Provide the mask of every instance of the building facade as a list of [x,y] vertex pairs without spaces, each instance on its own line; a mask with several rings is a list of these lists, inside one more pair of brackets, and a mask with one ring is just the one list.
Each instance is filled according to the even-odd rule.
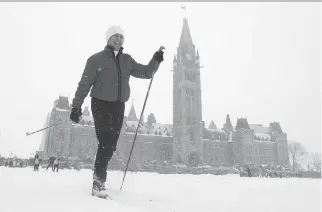
[[[138,167],[153,163],[159,166],[173,164],[199,165],[222,166],[228,166],[249,164],[260,165],[260,164],[289,166],[287,135],[282,130],[279,123],[273,122],[267,127],[258,124],[252,125],[244,118],[239,118],[235,126],[232,125],[229,115],[226,116],[226,122],[220,130],[213,122],[206,128],[202,118],[200,71],[200,56],[193,43],[187,19],[184,18],[180,41],[173,62],[173,125],[166,124],[143,122],[139,130],[131,160],[130,166]],[[66,157],[70,159],[89,158],[94,159],[98,142],[96,138],[93,120],[88,107],[84,108],[82,120],[78,125],[69,121],[70,105],[67,97],[60,96],[55,102],[53,107],[46,119],[45,125],[61,124],[48,129],[44,132],[40,150],[47,156],[53,155]],[[134,134],[138,123],[138,119],[133,104],[129,113],[124,119],[123,126],[114,157],[124,162],[128,157],[133,142]]]

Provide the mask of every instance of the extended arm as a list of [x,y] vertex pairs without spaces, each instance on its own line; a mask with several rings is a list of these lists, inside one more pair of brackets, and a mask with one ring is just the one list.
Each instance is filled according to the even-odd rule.
[[155,72],[157,70],[158,66],[158,62],[153,57],[148,64],[149,65],[144,65],[137,62],[131,57],[130,59],[131,61],[131,75],[134,77],[144,79],[148,79],[152,78],[153,72]]
[[75,108],[81,108],[82,105],[91,88],[95,81],[96,75],[96,71],[94,63],[93,58],[89,58],[87,61],[84,72],[83,73],[80,81],[78,84],[77,90],[76,90],[74,99],[73,99],[72,103],[72,107]]

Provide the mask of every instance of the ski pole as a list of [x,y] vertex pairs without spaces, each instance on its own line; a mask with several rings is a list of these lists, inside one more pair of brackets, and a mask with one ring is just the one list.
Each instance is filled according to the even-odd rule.
[[35,133],[45,130],[49,128],[51,128],[58,125],[65,123],[70,122],[70,120],[66,121],[65,121],[54,124],[49,126],[33,132],[27,132],[26,135],[28,136]]
[[[146,104],[149,94],[151,86],[153,81],[154,75],[157,70],[160,63],[157,63],[155,67],[155,69],[152,75],[148,89],[145,100],[143,106],[138,124],[136,130],[132,146],[130,152],[128,160],[126,166],[123,178],[121,185],[120,190],[122,190],[123,185],[126,175],[129,164],[134,147],[137,136],[138,130],[141,123],[142,119]],[[166,49],[162,46],[161,46],[158,51],[163,51],[161,50]]]

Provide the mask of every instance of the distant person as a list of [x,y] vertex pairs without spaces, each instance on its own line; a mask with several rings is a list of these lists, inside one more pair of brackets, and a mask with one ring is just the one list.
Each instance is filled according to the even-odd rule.
[[8,160],[5,160],[5,167],[8,167]]
[[34,171],[39,171],[40,159],[39,155],[37,154],[36,153],[34,160]]
[[56,169],[56,172],[58,172],[59,164],[59,158],[55,158],[54,162],[53,163],[53,171],[54,173]]
[[9,167],[13,167],[14,163],[13,165],[13,159],[9,159]]
[[54,172],[54,165],[53,167],[54,163],[54,162],[56,158],[53,156],[52,155],[49,159],[49,162],[47,167],[46,170],[47,171],[50,166]]
[[251,171],[249,167],[247,167],[247,171],[249,179],[251,176]]

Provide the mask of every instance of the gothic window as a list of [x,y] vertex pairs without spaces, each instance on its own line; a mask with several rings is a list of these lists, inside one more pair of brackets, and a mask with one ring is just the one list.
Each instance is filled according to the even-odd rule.
[[58,129],[56,132],[55,136],[55,140],[60,141],[64,141],[64,129]]
[[195,137],[193,132],[190,132],[190,136],[189,134],[190,138],[190,141],[195,141]]
[[57,119],[56,117],[55,122],[58,123],[62,122],[62,120],[58,118]]

